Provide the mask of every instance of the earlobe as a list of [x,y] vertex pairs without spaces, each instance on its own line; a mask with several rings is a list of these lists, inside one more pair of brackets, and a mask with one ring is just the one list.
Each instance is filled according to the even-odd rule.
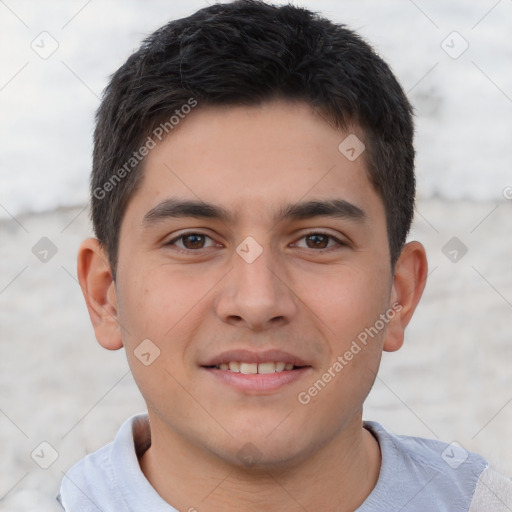
[[386,333],[383,349],[390,352],[398,350],[403,345],[405,328],[410,321],[422,295],[426,282],[428,271],[428,267],[426,255],[423,245],[418,242],[411,242],[405,245],[395,267],[393,286],[390,301],[390,308],[395,304],[399,304],[395,309],[396,313],[393,319],[389,322]]
[[105,348],[111,350],[117,350],[123,346],[118,318],[117,300],[115,284],[106,253],[97,239],[91,238],[84,241],[79,248],[77,263],[77,270],[78,278],[95,332],[97,341]]

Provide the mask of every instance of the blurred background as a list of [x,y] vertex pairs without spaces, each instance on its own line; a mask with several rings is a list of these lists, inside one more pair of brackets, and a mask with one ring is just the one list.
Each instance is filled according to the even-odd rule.
[[[212,3],[205,0],[169,1],[71,0],[0,0],[0,451],[0,511],[56,510],[55,498],[64,472],[77,460],[112,440],[122,422],[145,407],[128,369],[124,351],[108,352],[97,345],[76,277],[76,254],[80,241],[91,235],[87,204],[94,115],[109,77],[151,32],[171,19],[185,16]],[[393,432],[452,441],[487,457],[500,471],[512,475],[512,143],[512,1],[483,0],[479,2],[428,0],[296,0],[294,4],[309,8],[354,29],[367,39],[391,66],[416,109],[418,204],[411,238],[421,241],[428,251],[430,274],[425,292],[400,352],[384,354],[380,374],[365,406],[364,418],[379,421]]]

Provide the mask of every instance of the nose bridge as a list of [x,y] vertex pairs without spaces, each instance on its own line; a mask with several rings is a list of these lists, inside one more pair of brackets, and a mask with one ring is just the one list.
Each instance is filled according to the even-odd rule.
[[228,284],[223,290],[222,295],[218,303],[218,313],[222,320],[228,322],[245,322],[251,329],[263,328],[272,321],[273,325],[278,319],[283,323],[289,320],[295,311],[295,303],[293,295],[286,285],[286,278],[280,261],[273,253],[269,243],[260,244],[254,237],[246,237],[236,248],[233,258],[233,269],[230,273]]
[[234,257],[235,271],[237,275],[237,281],[245,294],[265,297],[268,294],[274,295],[277,291],[278,281],[277,275],[279,266],[268,243],[263,247],[251,237],[249,237],[237,247],[236,251],[238,258]]

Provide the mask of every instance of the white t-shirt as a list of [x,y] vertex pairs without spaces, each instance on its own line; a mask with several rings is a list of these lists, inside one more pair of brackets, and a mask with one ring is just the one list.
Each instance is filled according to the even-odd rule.
[[[355,512],[509,512],[512,508],[512,480],[492,469],[484,458],[457,445],[423,438],[390,434],[378,422],[364,421],[364,427],[372,433],[379,443],[382,455],[382,463],[377,484],[365,501]],[[150,446],[150,432],[147,414],[140,414],[129,419],[121,427],[113,442],[87,456],[72,467],[63,478],[58,499],[66,512],[179,512],[160,497],[141,471],[138,459]]]

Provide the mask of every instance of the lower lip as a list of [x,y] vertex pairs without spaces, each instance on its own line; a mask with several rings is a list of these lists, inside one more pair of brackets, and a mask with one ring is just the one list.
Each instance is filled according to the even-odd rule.
[[264,392],[276,391],[286,385],[296,381],[309,373],[313,369],[310,367],[304,367],[293,370],[263,374],[244,374],[227,370],[223,370],[203,367],[203,369],[210,373],[215,378],[226,384],[243,391]]

